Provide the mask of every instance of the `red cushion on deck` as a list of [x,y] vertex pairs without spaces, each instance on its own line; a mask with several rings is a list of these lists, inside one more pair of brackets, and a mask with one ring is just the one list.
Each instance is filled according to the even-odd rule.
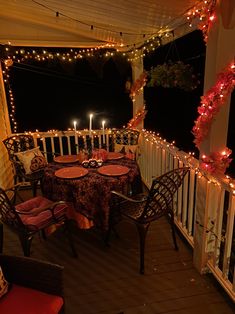
[[57,314],[62,307],[63,303],[63,298],[42,292],[32,289],[20,286],[13,284],[10,290],[0,301],[0,313],[3,314]]

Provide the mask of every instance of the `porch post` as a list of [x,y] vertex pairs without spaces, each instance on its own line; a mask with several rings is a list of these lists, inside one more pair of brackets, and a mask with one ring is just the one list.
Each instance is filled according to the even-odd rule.
[[[141,53],[138,58],[134,59],[131,60],[132,72],[132,79],[133,83],[138,79],[143,72],[144,68],[143,67],[143,57]],[[133,117],[138,111],[138,110],[142,109],[144,104],[144,95],[143,90],[140,90],[138,94],[135,97],[135,101],[133,101]],[[141,130],[143,127],[144,123],[143,122],[138,126]]]
[[[207,43],[206,56],[204,83],[204,93],[216,83],[217,74],[234,61],[235,45],[235,28],[224,28],[218,6],[217,8],[217,20],[214,26],[212,26]],[[200,227],[198,223],[195,225],[194,248],[194,266],[202,273],[207,270],[206,266],[208,258],[208,253],[206,249],[206,245],[207,237],[206,228],[208,224],[208,217],[213,215],[215,213],[209,212],[208,206],[207,208],[208,191],[206,179],[203,178],[198,184],[196,202],[196,220],[204,227]],[[200,155],[204,154],[208,155],[212,152],[222,151],[226,147],[229,117],[230,103],[231,97],[228,97],[225,105],[220,110],[212,124],[207,139],[200,145]],[[233,17],[235,17],[235,10],[233,10]],[[216,206],[215,208],[212,210],[216,210]]]

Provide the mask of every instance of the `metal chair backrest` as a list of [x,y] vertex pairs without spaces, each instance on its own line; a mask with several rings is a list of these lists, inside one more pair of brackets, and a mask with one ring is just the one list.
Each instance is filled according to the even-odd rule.
[[142,213],[138,220],[141,223],[147,223],[156,220],[162,216],[167,215],[168,212],[173,211],[173,201],[174,195],[183,182],[184,177],[189,171],[190,167],[181,167],[168,172],[154,179],[153,179],[151,187]]
[[11,202],[7,194],[4,189],[0,188],[0,217],[2,222],[3,222],[10,227],[11,227],[14,229],[20,229],[24,228],[24,226],[19,216],[16,211],[14,206]]
[[138,130],[129,129],[125,128],[127,129],[116,129],[112,130],[112,135],[113,143],[127,145],[137,145],[140,133]]
[[20,135],[14,135],[9,137],[4,140],[3,141],[4,144],[8,152],[10,160],[13,161],[17,160],[15,153],[20,152],[22,152],[30,149],[35,148],[34,140],[32,135],[29,135],[24,134]]
[[[8,152],[9,158],[10,160],[13,164],[15,171],[16,178],[17,177],[21,179],[21,178],[25,178],[25,170],[23,165],[18,159],[15,153],[21,152],[35,148],[34,140],[32,135],[20,134],[22,135],[14,135],[9,137],[4,140],[3,141],[4,144]],[[17,180],[15,180],[16,184]]]

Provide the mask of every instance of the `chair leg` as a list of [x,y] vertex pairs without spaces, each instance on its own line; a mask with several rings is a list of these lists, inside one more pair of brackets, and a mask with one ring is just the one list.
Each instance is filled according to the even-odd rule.
[[3,253],[3,225],[0,221],[0,253]]
[[44,228],[41,232],[41,233],[43,240],[47,240],[46,230],[45,232]]
[[111,232],[111,227],[109,227],[109,229],[105,232],[104,232],[103,236],[103,240],[106,247],[110,247],[110,243],[109,245]]
[[65,223],[65,227],[67,234],[70,246],[72,251],[73,257],[77,258],[76,257],[78,256],[75,248],[74,243],[72,236],[71,229],[70,231],[71,222],[70,220],[66,220]]
[[43,182],[43,178],[41,178],[39,179],[40,187],[42,195],[44,195]]
[[35,197],[37,194],[37,185],[38,181],[32,181],[31,184],[32,189],[33,193],[33,197]]
[[175,250],[178,250],[178,247],[176,239],[175,228],[174,219],[174,215],[172,212],[170,215],[170,222],[172,231],[172,235],[173,241],[175,248]]
[[115,227],[115,225],[110,225],[107,231],[104,232],[103,237],[105,246],[110,247],[110,238],[112,231],[113,233],[117,239],[120,239],[120,237]]
[[140,274],[144,274],[144,264],[145,246],[145,241],[148,229],[150,224],[136,224],[138,230],[140,243]]
[[21,244],[24,254],[24,256],[29,257],[30,257],[30,250],[33,237],[33,236],[28,237],[27,235],[21,234],[20,233],[19,237]]

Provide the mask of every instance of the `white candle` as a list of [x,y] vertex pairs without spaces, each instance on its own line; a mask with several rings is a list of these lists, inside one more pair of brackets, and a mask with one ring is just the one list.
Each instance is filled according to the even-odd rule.
[[75,119],[73,123],[74,125],[74,129],[75,135],[76,137],[76,129],[77,121]]
[[105,120],[103,120],[102,123],[102,131],[103,139],[103,143],[105,143]]
[[91,137],[92,127],[92,122],[93,114],[90,114],[89,127],[89,133]]
[[76,152],[77,154],[78,152],[78,146],[77,139],[76,130],[77,122],[75,119],[73,123],[74,125],[75,142]]

